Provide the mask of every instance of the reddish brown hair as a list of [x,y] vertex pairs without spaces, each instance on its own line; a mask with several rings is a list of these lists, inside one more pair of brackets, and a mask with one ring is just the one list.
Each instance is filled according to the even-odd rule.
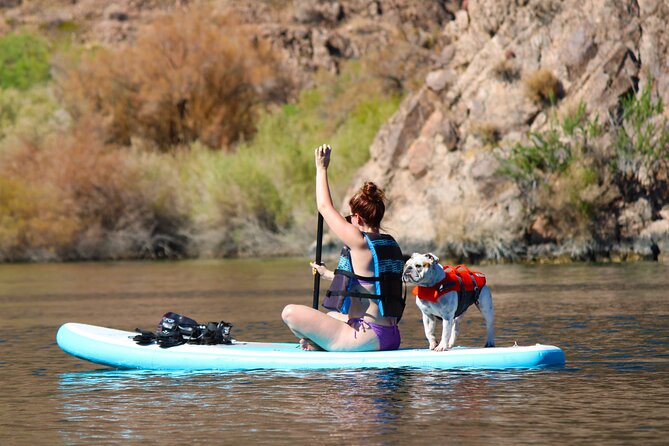
[[369,227],[376,229],[380,229],[380,224],[385,212],[385,203],[384,205],[385,196],[384,192],[374,183],[369,181],[364,183],[362,187],[350,198],[349,205],[352,212],[359,215]]

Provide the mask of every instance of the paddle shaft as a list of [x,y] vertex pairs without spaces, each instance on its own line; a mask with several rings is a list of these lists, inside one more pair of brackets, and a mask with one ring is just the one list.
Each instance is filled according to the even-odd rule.
[[[321,264],[322,249],[323,227],[323,216],[318,212],[317,237],[316,249],[316,253],[315,264]],[[316,273],[314,276],[314,289],[312,305],[313,309],[318,309],[319,301],[320,279],[320,274]]]

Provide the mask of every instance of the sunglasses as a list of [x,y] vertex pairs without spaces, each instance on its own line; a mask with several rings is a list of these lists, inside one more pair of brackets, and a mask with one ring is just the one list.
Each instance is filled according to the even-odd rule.
[[345,219],[348,223],[352,223],[352,219],[354,216],[358,216],[358,218],[360,218],[358,214],[354,213],[345,217]]

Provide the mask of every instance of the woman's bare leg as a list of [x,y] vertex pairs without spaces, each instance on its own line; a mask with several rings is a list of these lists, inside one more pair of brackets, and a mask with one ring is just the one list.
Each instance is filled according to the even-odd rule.
[[[299,341],[300,345],[303,350],[324,350],[316,344],[311,340],[307,338],[301,338]],[[329,311],[326,315],[340,321],[347,323],[348,319],[348,315],[340,313],[336,311]]]
[[336,311],[328,311],[327,316],[334,318],[334,319],[342,321],[346,323],[349,319],[347,314],[343,314]]
[[337,318],[331,317],[313,308],[301,305],[287,305],[282,312],[282,319],[298,339],[305,339],[322,348],[329,351],[371,351],[380,349],[378,340],[373,330],[361,328],[357,331],[345,322]]

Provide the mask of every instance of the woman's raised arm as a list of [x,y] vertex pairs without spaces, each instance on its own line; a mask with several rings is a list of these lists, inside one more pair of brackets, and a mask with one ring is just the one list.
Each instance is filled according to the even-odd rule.
[[327,171],[330,161],[330,157],[332,149],[329,145],[321,145],[315,151],[316,175],[316,197],[318,210],[329,227],[341,241],[352,249],[360,249],[366,247],[366,242],[360,231],[346,220],[336,209],[333,204],[329,187]]

